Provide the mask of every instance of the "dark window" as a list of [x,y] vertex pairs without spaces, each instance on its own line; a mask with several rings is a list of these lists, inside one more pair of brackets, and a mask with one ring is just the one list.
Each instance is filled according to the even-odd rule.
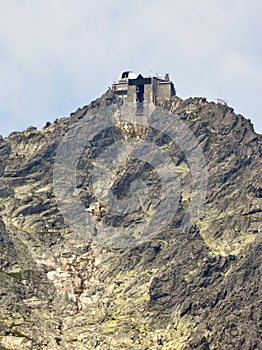
[[144,100],[144,85],[137,85],[136,87],[137,101],[139,102],[143,102]]

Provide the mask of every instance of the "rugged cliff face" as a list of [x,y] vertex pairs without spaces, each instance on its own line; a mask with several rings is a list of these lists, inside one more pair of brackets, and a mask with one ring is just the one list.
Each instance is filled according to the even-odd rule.
[[149,163],[140,161],[132,157],[133,150],[128,150],[117,171],[112,172],[112,187],[115,197],[121,199],[130,198],[130,186],[137,180],[145,182],[147,187],[147,201],[132,213],[116,214],[99,203],[90,186],[90,175],[99,155],[117,140],[153,140],[159,149],[168,154],[173,163],[181,184],[178,206],[171,221],[166,223],[159,232],[138,242],[121,247],[108,244],[99,244],[99,232],[93,240],[74,231],[60,212],[54,190],[53,173],[57,150],[67,132],[85,118],[91,118],[94,124],[101,109],[121,103],[108,91],[102,97],[72,114],[69,118],[59,119],[39,131],[32,127],[23,132],[14,132],[9,137],[0,139],[0,282],[0,349],[224,349],[259,349],[261,336],[262,264],[261,234],[262,210],[261,206],[262,188],[261,171],[262,137],[254,132],[251,123],[226,105],[211,103],[202,98],[191,98],[184,101],[176,97],[163,102],[160,107],[175,114],[192,132],[204,155],[208,178],[206,198],[197,219],[181,232],[180,226],[190,202],[192,176],[185,152],[169,137],[159,130],[147,128],[135,128],[129,123],[118,122],[117,127],[105,130],[92,140],[81,154],[77,167],[77,194],[83,206],[99,226],[139,231],[141,223],[148,222],[157,208],[163,187],[157,174]]

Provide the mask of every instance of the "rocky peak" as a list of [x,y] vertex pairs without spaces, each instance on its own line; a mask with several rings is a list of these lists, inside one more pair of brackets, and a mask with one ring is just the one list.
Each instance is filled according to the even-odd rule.
[[[59,209],[54,191],[53,173],[58,147],[70,129],[86,118],[92,118],[95,127],[99,119],[95,117],[109,106],[121,107],[121,101],[110,90],[100,98],[65,118],[49,123],[41,130],[31,127],[23,132],[14,132],[6,138],[0,138],[0,170],[1,174],[0,195],[0,274],[2,282],[0,286],[0,348],[7,349],[196,349],[259,349],[261,330],[260,302],[261,298],[261,203],[262,183],[260,175],[262,148],[262,136],[254,132],[251,122],[226,105],[207,101],[204,97],[183,100],[176,96],[161,102],[158,107],[175,115],[193,134],[204,155],[208,176],[206,198],[198,218],[184,233],[178,229],[189,205],[192,192],[192,177],[186,153],[158,128],[133,128],[132,124],[119,122],[116,127],[100,133],[82,153],[77,166],[77,193],[83,206],[99,226],[131,229],[136,233],[151,217],[157,209],[163,188],[158,175],[148,163],[133,158],[133,149],[129,149],[116,170],[111,175],[113,194],[119,200],[129,198],[132,182],[146,182],[147,200],[131,214],[114,213],[101,204],[92,191],[90,174],[99,157],[115,140],[132,139],[139,143],[145,140],[152,142],[171,159],[181,185],[178,207],[170,223],[150,238],[124,248],[98,244],[96,240],[84,239],[69,226]],[[98,182],[96,191],[103,191],[103,186]],[[167,171],[166,164],[162,164],[163,172]]]

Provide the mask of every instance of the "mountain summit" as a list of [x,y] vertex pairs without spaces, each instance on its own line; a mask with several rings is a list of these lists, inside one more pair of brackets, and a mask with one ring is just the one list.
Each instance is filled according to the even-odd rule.
[[[249,120],[234,113],[233,109],[222,103],[207,102],[205,98],[191,98],[183,100],[173,94],[155,101],[154,105],[139,112],[110,89],[100,98],[65,118],[49,123],[40,131],[33,127],[0,139],[0,170],[1,174],[0,195],[0,349],[32,350],[113,349],[147,349],[198,350],[219,349],[251,350],[260,348],[261,332],[262,269],[261,212],[262,183],[261,175],[262,136],[255,133]],[[172,89],[168,76],[168,87]],[[140,89],[137,96],[142,98]]]

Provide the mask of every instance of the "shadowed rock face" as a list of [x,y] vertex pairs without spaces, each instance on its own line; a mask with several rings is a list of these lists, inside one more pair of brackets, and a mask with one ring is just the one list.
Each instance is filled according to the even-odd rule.
[[155,130],[135,130],[129,125],[123,125],[100,134],[82,154],[77,167],[77,186],[82,204],[99,224],[118,228],[131,227],[138,231],[140,223],[147,222],[158,204],[161,191],[161,182],[157,173],[148,163],[138,161],[128,156],[113,175],[112,190],[117,199],[129,198],[132,181],[141,180],[147,185],[147,200],[143,208],[131,214],[116,214],[99,204],[90,186],[90,175],[97,157],[113,142],[122,138],[143,138],[154,142],[171,157],[178,172],[182,190],[180,203],[171,222],[159,233],[140,243],[124,249],[100,246],[82,238],[68,226],[58,208],[53,188],[53,169],[58,145],[68,130],[89,113],[98,113],[99,108],[120,103],[110,92],[66,118],[58,120],[39,131],[32,127],[23,132],[12,133],[7,139],[0,138],[0,349],[143,349],[259,349],[261,336],[262,265],[261,232],[261,204],[262,190],[261,171],[262,137],[254,132],[251,123],[227,106],[208,102],[202,98],[193,98],[183,101],[176,97],[161,103],[161,107],[174,113],[191,129],[203,151],[208,171],[207,197],[198,220],[183,234],[179,228],[189,202],[191,181],[190,170],[184,153],[165,135]]

